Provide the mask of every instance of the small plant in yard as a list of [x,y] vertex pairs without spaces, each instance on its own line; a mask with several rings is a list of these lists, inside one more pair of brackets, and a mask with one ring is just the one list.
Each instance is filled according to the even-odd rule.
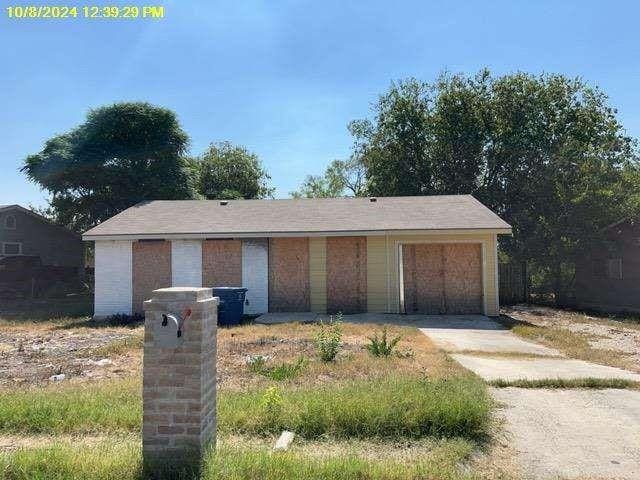
[[267,366],[267,359],[263,356],[254,356],[248,362],[249,370],[255,373],[259,374],[276,381],[292,379],[299,375],[304,369],[308,363],[307,359],[303,356],[299,357],[295,363],[290,363],[284,362],[276,366]]
[[388,341],[387,328],[385,325],[382,330],[380,338],[376,332],[373,337],[369,337],[370,343],[364,347],[375,357],[388,357],[392,355],[397,345],[401,338],[401,336],[397,336]]
[[315,345],[320,359],[325,362],[330,362],[334,360],[341,346],[342,330],[342,314],[338,313],[335,318],[332,317],[329,323],[320,322],[318,331],[315,336]]
[[281,410],[283,401],[279,391],[277,387],[273,386],[267,389],[263,395],[261,401],[261,406],[264,410],[266,412],[271,415],[278,413]]

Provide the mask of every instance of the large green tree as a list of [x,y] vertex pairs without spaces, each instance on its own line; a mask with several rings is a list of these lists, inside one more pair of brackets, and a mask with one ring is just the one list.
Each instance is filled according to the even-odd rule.
[[345,196],[361,196],[365,194],[365,173],[364,166],[357,156],[354,156],[348,160],[335,160],[328,166],[323,175],[308,175],[298,190],[290,193],[293,198],[327,198]]
[[228,142],[220,142],[211,145],[208,149],[197,161],[199,172],[198,190],[200,195],[208,199],[246,199],[263,198],[272,196],[274,191],[269,182],[271,178],[256,155],[243,147],[234,145]]
[[627,136],[605,94],[581,80],[558,75],[535,76],[523,73],[496,77],[484,70],[475,76],[445,75],[432,85],[412,79],[393,84],[375,105],[372,118],[352,122],[349,127],[355,139],[355,155],[361,158],[366,170],[367,188],[372,195],[418,195],[471,193],[512,224],[514,235],[501,241],[503,252],[514,259],[531,261],[544,280],[549,281],[559,301],[570,284],[573,261],[593,242],[598,241],[600,229],[637,208],[640,189],[636,142]]
[[182,199],[193,198],[195,191],[189,166],[183,158],[189,139],[172,111],[145,103],[118,103],[112,105],[90,110],[84,123],[68,132],[49,139],[41,151],[26,158],[22,171],[31,179],[51,194],[50,204],[46,211],[55,221],[78,231],[84,230],[141,201],[157,199]]

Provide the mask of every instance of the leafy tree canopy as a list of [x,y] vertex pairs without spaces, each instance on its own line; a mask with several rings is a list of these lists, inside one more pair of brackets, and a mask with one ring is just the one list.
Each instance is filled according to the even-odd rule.
[[567,283],[562,273],[589,243],[597,240],[602,227],[625,216],[638,207],[640,195],[639,167],[636,142],[627,136],[605,94],[581,80],[558,75],[535,76],[523,73],[494,77],[486,70],[475,76],[444,75],[431,85],[411,78],[394,84],[374,105],[372,118],[352,122],[349,127],[355,139],[354,155],[362,160],[366,173],[366,187],[370,195],[472,194],[512,224],[514,236],[500,242],[506,253],[513,258],[532,261],[553,280],[558,295],[561,282]]
[[198,190],[199,194],[208,199],[250,199],[272,197],[274,190],[269,183],[271,178],[263,167],[257,156],[243,147],[233,145],[228,142],[221,142],[210,145],[209,149],[197,160],[199,172]]
[[28,156],[22,168],[30,180],[34,181],[51,194],[50,206],[44,211],[57,222],[79,231],[84,230],[142,201],[158,199],[182,199],[193,198],[195,191],[188,164],[183,159],[189,140],[172,111],[145,103],[119,103],[90,110],[84,123],[68,132],[49,139],[40,153]]
[[358,157],[355,156],[348,160],[334,160],[327,168],[324,174],[320,176],[316,175],[308,175],[298,190],[290,193],[293,198],[326,198],[337,197],[346,195],[351,196],[361,196],[365,194],[365,173],[364,166]]

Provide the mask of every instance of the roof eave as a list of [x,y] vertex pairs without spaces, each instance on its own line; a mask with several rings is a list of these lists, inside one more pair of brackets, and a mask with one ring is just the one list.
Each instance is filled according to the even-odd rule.
[[212,233],[203,232],[179,233],[157,233],[135,234],[84,234],[82,238],[86,241],[113,240],[158,240],[199,239],[246,238],[285,237],[314,237],[337,236],[365,236],[388,235],[423,235],[488,234],[512,234],[512,229],[508,227],[490,227],[486,228],[446,229],[400,230],[364,230],[342,231],[306,231],[294,232],[290,231],[280,232],[234,232]]

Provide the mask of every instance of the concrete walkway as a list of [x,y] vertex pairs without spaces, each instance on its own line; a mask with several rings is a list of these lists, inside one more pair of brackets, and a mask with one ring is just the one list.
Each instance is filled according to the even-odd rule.
[[503,380],[510,381],[517,380],[566,379],[564,380],[589,378],[608,379],[621,379],[640,382],[640,374],[613,367],[595,364],[579,360],[563,358],[528,358],[524,359],[512,358],[492,358],[488,357],[458,354],[450,355],[463,366],[477,374],[486,381]]

